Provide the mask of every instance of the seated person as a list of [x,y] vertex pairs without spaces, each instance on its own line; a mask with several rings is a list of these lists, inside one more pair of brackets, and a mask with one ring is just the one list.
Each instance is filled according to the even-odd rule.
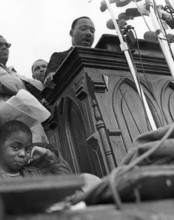
[[37,80],[41,82],[42,83],[44,82],[45,76],[45,72],[47,68],[48,63],[44,60],[40,59],[38,60],[36,60],[33,64],[31,68],[32,70],[32,78]]
[[16,94],[20,89],[24,89],[27,90],[39,100],[41,100],[43,98],[40,94],[44,87],[42,83],[40,81],[33,79],[27,78],[27,77],[23,75],[19,75],[13,67],[7,67],[7,63],[9,58],[9,49],[11,45],[11,44],[7,42],[5,38],[2,36],[0,36],[0,78],[1,82],[0,87],[0,100],[4,100],[5,101],[11,97],[11,96]]
[[[60,153],[56,154],[52,151],[46,148],[47,144],[32,143],[32,134],[30,129],[27,125],[20,121],[16,120],[12,120],[5,123],[0,126],[0,180],[2,179],[7,180],[5,179],[24,177],[28,176],[53,174],[56,175],[68,175],[73,174],[67,162],[61,157]],[[81,174],[85,181],[85,185],[81,188],[84,192],[89,190],[101,181],[98,177],[92,174],[85,173]]]
[[[50,108],[49,107],[46,101],[45,101],[40,93],[43,89],[44,88],[43,84],[39,81],[34,79],[30,79],[25,76],[24,76],[17,74],[17,73],[13,67],[7,67],[7,63],[9,58],[9,49],[11,45],[3,36],[0,36],[0,104],[6,101],[10,98],[15,95],[22,89],[28,91],[41,102],[41,104],[45,106],[48,110]],[[42,141],[42,136],[46,137],[41,124],[37,124],[34,129],[37,131],[37,140],[35,141]],[[47,138],[44,139],[47,141]]]
[[[28,176],[36,175],[57,174],[61,175],[66,174],[71,174],[71,170],[68,165],[61,157],[57,158],[55,154],[48,149],[41,147],[33,147],[36,145],[32,143],[32,134],[30,129],[27,125],[20,121],[15,120],[11,120],[1,125],[0,130],[0,179],[4,179],[13,178],[21,176],[23,177]],[[32,166],[38,158],[42,158],[42,160],[47,162],[45,164],[39,165],[39,163],[35,163],[36,167]]]

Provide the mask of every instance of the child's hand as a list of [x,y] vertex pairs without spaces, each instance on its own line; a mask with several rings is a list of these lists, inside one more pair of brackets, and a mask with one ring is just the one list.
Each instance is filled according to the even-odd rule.
[[47,155],[51,154],[51,151],[48,149],[42,147],[34,146],[31,153],[31,157],[30,162],[38,159],[44,155],[47,154],[49,154]]

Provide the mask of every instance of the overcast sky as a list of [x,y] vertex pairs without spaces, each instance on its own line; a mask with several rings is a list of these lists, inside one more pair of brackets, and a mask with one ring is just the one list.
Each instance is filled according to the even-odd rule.
[[[53,52],[67,50],[71,45],[71,40],[69,33],[72,21],[76,18],[82,16],[89,16],[93,21],[96,28],[95,40],[93,47],[95,46],[99,39],[104,33],[115,34],[115,31],[107,29],[106,22],[111,18],[108,11],[102,13],[100,10],[100,0],[92,0],[91,2],[88,0],[1,0],[0,24],[1,30],[0,35],[4,36],[12,45],[10,49],[10,54],[8,64],[8,66],[14,66],[18,73],[24,75],[31,77],[31,66],[34,61],[38,59],[45,59],[47,62]],[[130,22],[134,26],[139,38],[143,38],[143,34],[147,29],[142,18],[137,18]],[[116,16],[127,8],[135,7],[135,3],[130,3],[126,7],[116,8],[114,4],[111,5],[114,8]],[[163,0],[155,0],[158,4],[165,1]]]

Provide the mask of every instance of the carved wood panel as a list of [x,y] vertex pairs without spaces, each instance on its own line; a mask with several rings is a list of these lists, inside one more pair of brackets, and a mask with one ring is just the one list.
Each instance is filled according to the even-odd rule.
[[[122,158],[133,144],[133,141],[141,134],[151,129],[150,128],[143,106],[130,75],[130,71],[125,58],[123,54],[109,51],[89,48],[83,48],[74,48],[70,56],[66,60],[54,78],[56,86],[53,91],[47,93],[47,101],[51,104],[56,105],[56,109],[59,142],[64,158],[68,161],[74,172],[92,172],[97,175],[101,176],[111,168],[116,165],[118,165]],[[170,72],[163,57],[156,50],[155,57],[151,53],[151,47],[146,51],[146,45],[143,44],[145,52],[140,63],[140,58],[138,54],[133,55],[135,62],[141,81],[142,86],[157,127],[173,122],[174,118],[174,85],[170,78]],[[150,86],[147,85],[143,76],[145,70]]]
[[174,83],[170,81],[167,81],[164,85],[161,90],[161,105],[165,119],[166,119],[167,124],[174,122]]
[[86,124],[87,122],[84,117],[84,112],[82,112],[79,105],[77,101],[67,96],[64,101],[63,111],[61,116],[60,114],[61,110],[60,111],[61,106],[57,107],[57,116],[60,120],[60,123],[58,123],[58,128],[60,136],[60,145],[63,156],[67,161],[70,165],[74,173],[85,173],[83,172],[93,173],[101,177],[106,175],[105,165],[104,165],[97,138],[88,137],[87,133]]
[[[147,118],[144,110],[143,105],[136,90],[134,83],[130,80],[126,78],[125,79],[121,79],[115,87],[113,91],[113,110],[115,115],[115,119],[116,119],[122,132],[122,135],[124,138],[127,151],[132,146],[132,142],[141,134],[151,129]],[[160,126],[161,124],[160,116],[160,112],[157,105],[155,105],[155,102],[153,98],[150,94],[146,92],[148,91],[144,89],[148,103],[154,117],[155,123],[156,121],[157,126]]]

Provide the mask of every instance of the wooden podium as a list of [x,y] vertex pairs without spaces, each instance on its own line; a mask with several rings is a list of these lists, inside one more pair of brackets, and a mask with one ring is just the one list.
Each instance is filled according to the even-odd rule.
[[[58,146],[63,156],[68,162],[74,173],[87,172],[95,174],[101,177],[110,172],[114,167],[118,166],[128,150],[133,146],[133,142],[135,138],[146,131],[150,130],[145,113],[130,72],[124,53],[120,51],[119,42],[118,37],[113,35],[103,35],[95,48],[91,48],[75,47],[57,71],[54,80],[56,85],[54,89],[44,89],[43,94],[45,98],[52,107],[53,113],[53,119],[57,126],[52,131],[50,135],[50,141]],[[174,82],[162,53],[158,44],[145,41],[146,40],[139,40],[139,47],[136,43],[131,49],[140,80],[155,121],[158,127],[174,122]]]

